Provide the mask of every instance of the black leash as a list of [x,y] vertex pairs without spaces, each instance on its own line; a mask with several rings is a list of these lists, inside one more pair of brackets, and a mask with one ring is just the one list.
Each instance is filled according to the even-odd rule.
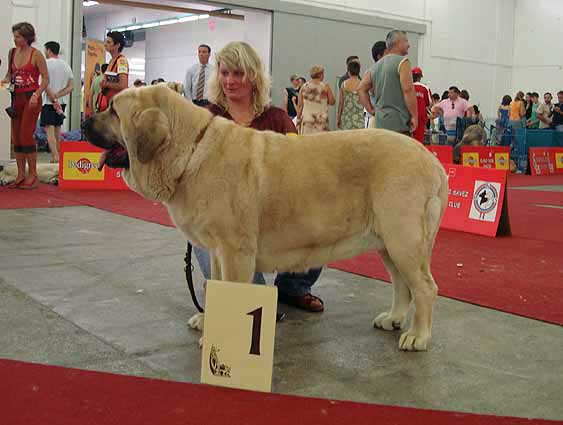
[[185,263],[185,274],[186,280],[191,296],[193,302],[199,312],[203,313],[204,310],[199,303],[197,298],[195,292],[192,273],[194,268],[191,261],[192,257],[192,246],[188,240],[187,245],[187,249],[186,254],[184,259]]
[[[199,303],[197,298],[195,292],[192,273],[194,268],[191,261],[192,257],[192,246],[188,240],[186,254],[184,260],[185,264],[185,268],[184,268],[187,285],[193,302],[199,312],[204,313],[204,310]],[[276,323],[281,321],[286,317],[285,313],[278,312],[276,315]]]

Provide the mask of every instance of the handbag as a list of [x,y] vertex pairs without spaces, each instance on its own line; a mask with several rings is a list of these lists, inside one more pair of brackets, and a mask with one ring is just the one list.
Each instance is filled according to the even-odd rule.
[[[109,89],[101,89],[97,97],[96,101],[97,111],[101,112],[105,111],[108,107],[109,103],[108,94]],[[111,73],[115,73],[117,70],[117,63],[119,59],[122,55],[120,55],[115,58],[114,62],[111,67],[108,71]],[[106,73],[107,75],[107,70]]]
[[11,119],[15,119],[17,116],[17,112],[14,106],[15,100],[14,83],[14,79],[12,69],[13,59],[14,53],[14,49],[11,49],[9,53],[9,65],[10,79],[10,83],[9,90],[11,93],[11,105],[5,109],[6,112]]

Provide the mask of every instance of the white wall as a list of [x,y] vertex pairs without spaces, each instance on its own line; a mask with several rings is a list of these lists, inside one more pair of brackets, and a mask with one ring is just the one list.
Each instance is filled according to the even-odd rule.
[[146,77],[148,81],[160,77],[169,80],[183,82],[187,68],[198,62],[197,51],[199,44],[208,44],[212,49],[212,62],[214,53],[221,49],[228,41],[244,39],[244,23],[240,21],[213,18],[208,19],[171,25],[147,30],[146,35]]
[[[270,70],[270,50],[271,18],[269,13],[259,11],[236,10],[232,13],[246,16],[244,21],[211,17],[207,19],[163,26],[146,30],[146,41],[142,44],[147,50],[141,55],[140,43],[134,43],[133,49],[125,49],[124,54],[129,58],[134,57],[145,59],[145,81],[149,82],[154,79],[161,77],[168,81],[183,81],[187,68],[198,62],[197,55],[197,48],[201,43],[210,45],[212,49],[212,62],[214,53],[221,49],[226,43],[236,40],[243,40],[248,42],[257,49],[265,63],[267,69]],[[107,29],[139,23],[154,21],[178,16],[180,13],[133,8],[122,9],[117,7],[114,13],[90,17],[86,19],[87,38],[103,40]],[[135,77],[131,76],[129,83],[133,83]]]
[[515,0],[473,0],[469,2],[461,0],[336,0],[310,1],[306,0],[285,0],[291,2],[332,8],[352,12],[368,14],[426,24],[428,32],[420,39],[419,65],[424,69],[425,81],[432,90],[440,93],[453,84],[466,89],[471,93],[471,101],[479,105],[486,116],[492,116],[495,112],[501,97],[511,91],[514,20],[514,10]]
[[514,65],[511,95],[520,90],[525,92],[535,91],[541,94],[549,91],[555,96],[558,91],[563,90],[563,44],[561,39],[563,35],[563,0],[536,0],[532,1],[516,0],[515,23],[517,30],[515,34]]
[[[37,40],[34,46],[43,52],[43,45],[48,41],[55,41],[61,44],[61,56],[65,59],[70,62],[70,48],[72,24],[72,0],[2,0],[2,20],[7,16],[11,16],[11,21],[9,25],[3,26],[2,37],[2,43],[5,43],[5,38],[9,37],[9,47],[14,46],[11,41],[12,35],[9,29],[14,23],[26,21],[33,25],[37,36]],[[6,13],[6,7],[10,10],[11,5],[11,14]],[[7,6],[5,3],[12,4]]]

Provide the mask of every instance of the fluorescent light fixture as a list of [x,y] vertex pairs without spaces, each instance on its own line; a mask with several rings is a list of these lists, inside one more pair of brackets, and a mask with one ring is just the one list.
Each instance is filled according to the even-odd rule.
[[195,21],[199,19],[198,15],[193,15],[189,16],[183,17],[179,19],[179,22],[184,22]]
[[191,14],[178,18],[174,18],[163,20],[131,25],[113,29],[109,30],[121,32],[126,31],[134,31],[134,30],[151,28],[179,23],[201,20],[209,18],[209,14],[203,14],[199,15]]
[[159,23],[160,26],[163,26],[178,23],[179,21],[179,19],[171,19],[167,20],[161,21]]
[[96,1],[83,1],[83,6],[86,7],[94,6],[100,4]]

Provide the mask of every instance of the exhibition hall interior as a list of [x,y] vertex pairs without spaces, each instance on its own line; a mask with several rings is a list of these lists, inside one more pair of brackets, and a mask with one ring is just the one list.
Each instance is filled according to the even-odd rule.
[[0,51],[0,421],[7,424],[357,424],[562,424],[563,327],[563,46],[559,43],[563,4],[560,0],[401,0],[234,0],[230,2],[167,0],[5,0],[3,6]]

